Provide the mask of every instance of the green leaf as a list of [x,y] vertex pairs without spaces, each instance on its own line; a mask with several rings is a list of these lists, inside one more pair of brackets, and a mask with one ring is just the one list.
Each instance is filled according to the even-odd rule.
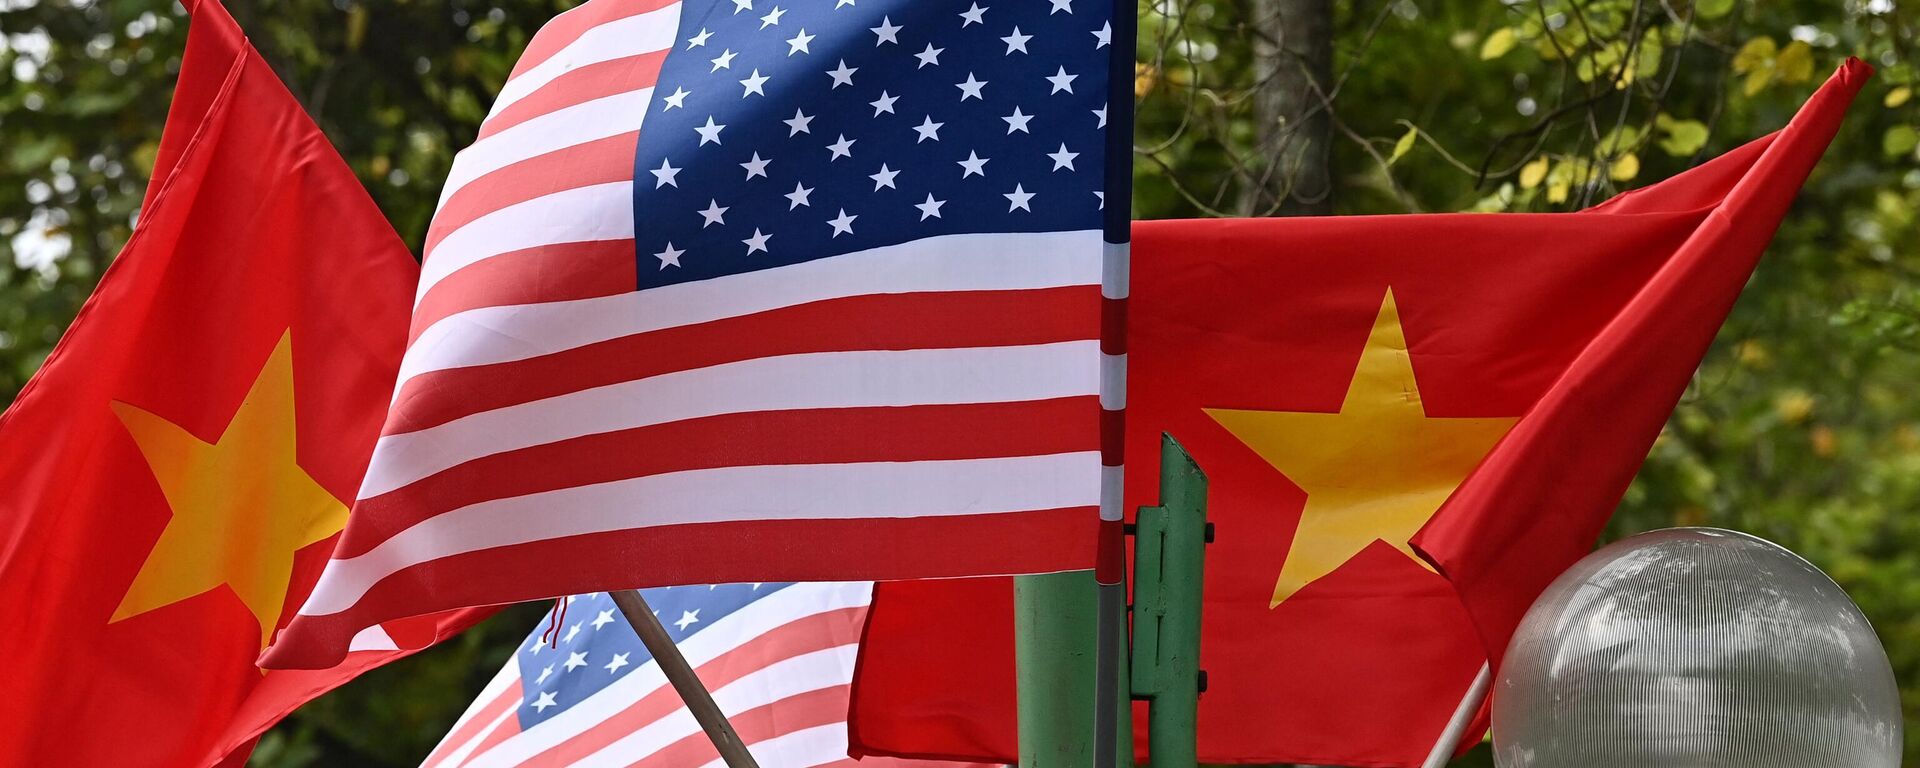
[[1510,27],[1503,27],[1490,34],[1482,44],[1480,54],[1481,60],[1493,60],[1503,56],[1514,48],[1516,43],[1516,36],[1514,30]]
[[1412,150],[1418,137],[1418,130],[1410,125],[1405,134],[1396,141],[1394,148],[1388,159],[1388,165],[1396,162]]
[[1916,146],[1920,146],[1920,132],[1910,125],[1898,125],[1887,130],[1882,139],[1882,152],[1889,157],[1898,157],[1913,151]]
[[1697,0],[1694,4],[1694,10],[1697,16],[1703,19],[1716,19],[1727,15],[1735,6],[1734,0]]
[[1805,82],[1811,79],[1813,72],[1813,50],[1807,43],[1797,40],[1790,43],[1780,51],[1775,61],[1775,69],[1781,82],[1792,84]]
[[1691,156],[1700,150],[1707,142],[1709,131],[1705,124],[1696,120],[1677,120],[1663,114],[1656,118],[1656,127],[1665,135],[1658,143],[1661,150],[1672,156],[1680,157]]

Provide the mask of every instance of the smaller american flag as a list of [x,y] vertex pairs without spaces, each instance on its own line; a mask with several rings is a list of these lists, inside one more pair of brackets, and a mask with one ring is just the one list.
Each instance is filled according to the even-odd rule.
[[[702,768],[721,765],[720,758],[609,596],[596,593],[567,598],[566,615],[551,643],[537,627],[422,764],[423,768],[542,766],[647,766],[657,768]],[[857,645],[871,593],[870,582],[747,584],[670,587],[646,590],[643,595],[763,767],[845,766],[865,768],[966,768],[957,764],[870,758],[856,762],[847,757],[846,714]]]

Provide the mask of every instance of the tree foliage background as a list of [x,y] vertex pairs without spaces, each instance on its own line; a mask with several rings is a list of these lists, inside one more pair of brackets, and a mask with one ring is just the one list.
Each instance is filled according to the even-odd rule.
[[[1610,536],[1672,525],[1715,525],[1750,531],[1799,551],[1839,580],[1875,623],[1906,691],[1909,759],[1920,759],[1920,338],[1920,224],[1920,110],[1910,48],[1920,41],[1909,15],[1890,0],[1149,0],[1140,6],[1137,217],[1572,210],[1666,176],[1778,127],[1843,58],[1856,55],[1881,68],[1806,189],[1617,515]],[[184,11],[170,0],[0,0],[0,392],[9,398],[36,369],[130,232],[154,154],[185,35]],[[341,151],[402,235],[418,248],[453,152],[469,141],[522,46],[567,0],[233,0],[227,5]],[[300,711],[264,739],[254,765],[413,765],[425,754],[539,613],[516,609],[443,647],[375,673]]]

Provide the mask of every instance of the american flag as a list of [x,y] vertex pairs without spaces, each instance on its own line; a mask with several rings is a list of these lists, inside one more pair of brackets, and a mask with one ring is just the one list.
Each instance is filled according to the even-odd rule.
[[312,594],[265,663],[290,667],[329,663],[359,630],[384,619],[448,608],[637,586],[777,579],[909,578],[1070,570],[1094,565],[1096,508],[1117,512],[1117,429],[1125,357],[1102,334],[1124,292],[1125,204],[1106,211],[1104,192],[1128,175],[1107,146],[1130,135],[1107,112],[1110,57],[1131,69],[1131,47],[1116,43],[1111,0],[594,0],[557,17],[534,37],[472,145],[457,156],[428,238],[409,344],[388,418],[342,541]]
[[[692,768],[721,765],[716,752],[607,594],[567,597],[569,621],[552,627],[559,634],[551,643],[537,627],[423,763],[423,768],[502,768],[527,765]],[[662,623],[706,683],[760,764],[774,768],[857,765],[861,768],[963,768],[957,764],[870,758],[856,762],[847,757],[846,723],[848,691],[871,584],[859,583],[739,584],[651,589],[643,593]]]

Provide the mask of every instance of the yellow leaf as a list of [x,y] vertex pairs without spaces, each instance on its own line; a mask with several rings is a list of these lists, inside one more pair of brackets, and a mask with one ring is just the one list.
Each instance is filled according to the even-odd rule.
[[1884,106],[1888,108],[1893,108],[1898,107],[1910,100],[1912,93],[1911,87],[1903,86],[1894,89],[1888,92],[1883,101]]
[[1549,158],[1542,156],[1524,166],[1521,171],[1519,180],[1522,189],[1530,189],[1539,185],[1545,178],[1549,169],[1550,162]]
[[1562,178],[1551,182],[1547,189],[1547,200],[1551,203],[1564,203],[1568,200],[1571,184],[1569,180]]
[[1481,60],[1493,60],[1503,56],[1515,47],[1516,37],[1511,27],[1503,27],[1490,34],[1481,46],[1480,55]]
[[1776,412],[1782,421],[1789,424],[1798,424],[1806,420],[1814,411],[1816,402],[1812,395],[1800,389],[1789,389],[1777,395],[1774,403]]
[[1637,176],[1640,171],[1640,162],[1635,154],[1629,153],[1615,159],[1610,168],[1609,175],[1614,181],[1621,182],[1630,181]]
[[1790,43],[1780,51],[1776,59],[1774,68],[1782,82],[1791,84],[1805,82],[1811,79],[1814,71],[1813,52],[1811,46],[1804,42],[1796,40]]
[[1135,86],[1135,98],[1142,98],[1152,91],[1159,78],[1159,71],[1152,65],[1144,62],[1136,63]]
[[1731,64],[1735,72],[1746,73],[1761,69],[1771,69],[1777,52],[1776,44],[1770,37],[1762,36],[1751,39],[1740,48]]
[[1414,147],[1419,131],[1410,125],[1408,130],[1396,143],[1388,161],[1388,165],[1396,162],[1409,152]]

